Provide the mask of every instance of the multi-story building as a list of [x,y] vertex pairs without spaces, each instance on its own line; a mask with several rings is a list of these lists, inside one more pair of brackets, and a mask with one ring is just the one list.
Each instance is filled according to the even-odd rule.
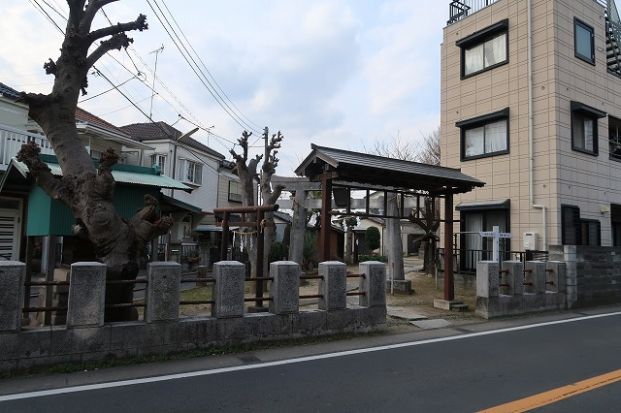
[[509,250],[546,250],[549,245],[621,245],[621,54],[619,50],[621,27],[614,0],[463,0],[449,2],[450,19],[444,29],[441,68],[441,136],[442,166],[460,168],[463,173],[485,181],[486,186],[457,197],[454,218],[462,249],[478,250],[490,248],[477,232],[497,226],[513,235],[505,247]]

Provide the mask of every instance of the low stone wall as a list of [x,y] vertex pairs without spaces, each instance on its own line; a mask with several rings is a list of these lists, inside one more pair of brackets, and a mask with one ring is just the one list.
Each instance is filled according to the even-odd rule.
[[566,265],[561,262],[547,262],[531,261],[524,263],[517,261],[506,261],[501,264],[493,261],[479,261],[477,265],[477,291],[476,314],[487,319],[496,317],[529,313],[534,312],[565,309],[567,305]]
[[377,262],[360,263],[360,293],[358,306],[347,308],[346,277],[346,266],[339,262],[320,263],[319,310],[299,311],[299,292],[300,270],[298,264],[291,262],[275,262],[270,265],[271,288],[269,313],[244,314],[244,292],[245,266],[232,260],[214,264],[215,289],[211,317],[179,319],[179,292],[181,269],[177,263],[149,263],[148,270],[145,322],[104,323],[105,266],[97,263],[76,263],[71,269],[67,323],[64,327],[54,326],[21,331],[21,319],[25,265],[17,262],[0,262],[0,373],[40,365],[99,360],[108,358],[152,354],[163,354],[212,346],[331,334],[339,332],[366,331],[386,321],[385,264]]
[[568,308],[576,307],[616,303],[621,302],[621,247],[583,246],[575,246],[566,245],[550,247],[550,258],[565,262],[567,267]]

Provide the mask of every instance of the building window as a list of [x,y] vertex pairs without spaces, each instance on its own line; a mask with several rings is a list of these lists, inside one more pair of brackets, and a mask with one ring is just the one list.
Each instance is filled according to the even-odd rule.
[[456,45],[461,48],[461,77],[465,78],[507,63],[508,61],[508,20],[504,20],[500,22],[456,42]]
[[563,245],[582,245],[597,246],[601,245],[601,223],[597,220],[580,218],[580,212],[579,207],[563,205],[561,209],[562,234],[561,235]]
[[151,154],[151,165],[154,166],[158,166],[161,174],[166,174],[166,155],[157,154],[153,154],[152,156]]
[[242,201],[241,191],[240,187],[240,183],[236,181],[229,181],[228,195],[228,199],[230,202],[241,203]]
[[575,51],[575,57],[593,65],[595,65],[594,31],[592,27],[574,17]]
[[597,120],[602,117],[606,116],[605,112],[599,110],[580,103],[571,101],[571,118],[572,148],[573,150],[594,155],[598,155],[598,124]]
[[609,158],[614,160],[621,161],[621,119],[619,119],[609,116],[608,131],[609,129]]
[[509,109],[507,108],[500,111],[470,119],[458,122],[455,125],[461,129],[461,160],[468,160],[497,155],[509,153]]
[[198,185],[202,185],[202,165],[198,163],[184,159],[179,159],[179,165],[180,177],[184,182]]
[[98,162],[101,160],[102,152],[100,151],[94,150],[90,150],[90,156],[92,160],[94,160]]

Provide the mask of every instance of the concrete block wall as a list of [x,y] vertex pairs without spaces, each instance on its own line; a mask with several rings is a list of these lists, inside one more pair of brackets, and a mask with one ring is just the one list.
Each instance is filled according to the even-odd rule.
[[531,261],[524,263],[517,261],[506,261],[501,264],[491,261],[482,261],[477,263],[477,271],[476,275],[477,289],[476,314],[487,319],[491,318],[535,312],[565,309],[567,305],[567,273],[565,263],[556,261],[543,262]]
[[386,323],[386,304],[385,295],[386,269],[383,263],[369,262],[360,264],[360,291],[364,293],[356,306],[347,306],[344,265],[338,262],[322,263],[321,272],[324,276],[318,293],[324,296],[322,310],[299,311],[299,266],[291,262],[271,263],[270,313],[244,313],[244,289],[245,268],[241,263],[226,261],[214,264],[215,280],[213,313],[211,317],[179,318],[179,300],[180,266],[175,263],[151,263],[148,268],[145,321],[139,321],[103,324],[105,285],[105,266],[97,263],[77,263],[72,266],[67,325],[22,330],[19,322],[21,315],[25,267],[22,263],[0,262],[0,361],[0,372],[29,368],[34,366],[97,360],[114,357],[167,353],[213,346],[330,334],[342,332],[366,331]]
[[550,247],[550,259],[566,262],[568,303],[569,308],[616,303],[621,302],[621,247],[584,246],[563,245]]

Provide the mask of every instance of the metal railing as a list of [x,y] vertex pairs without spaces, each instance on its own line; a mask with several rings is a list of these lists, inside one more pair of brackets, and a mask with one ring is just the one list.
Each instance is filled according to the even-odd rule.
[[30,133],[4,125],[0,124],[0,170],[6,170],[12,158],[16,156],[23,144],[33,141],[41,148],[41,153],[53,155],[54,153],[50,143],[45,136]]
[[[455,249],[453,252],[453,269],[455,273],[472,274],[476,273],[476,263],[480,261],[491,260],[493,252],[492,250],[474,249]],[[518,261],[522,262],[529,261],[548,261],[548,251],[527,251],[500,251],[500,261]],[[443,271],[444,259],[444,248],[438,248],[438,262],[440,265],[439,269]]]
[[449,20],[447,21],[447,25],[452,24],[480,10],[493,4],[499,0],[452,0],[449,6]]

